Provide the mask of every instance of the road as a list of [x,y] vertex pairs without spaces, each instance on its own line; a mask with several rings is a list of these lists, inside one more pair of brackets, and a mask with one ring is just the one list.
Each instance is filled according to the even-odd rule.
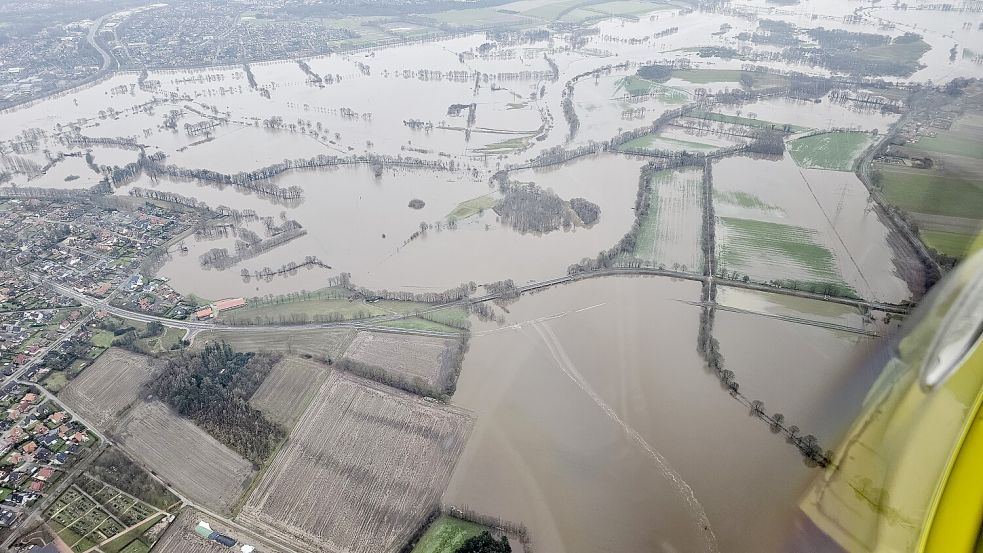
[[897,130],[902,128],[912,116],[913,110],[908,110],[901,117],[882,137],[880,141],[865,150],[857,165],[857,176],[865,186],[881,213],[885,214],[891,224],[906,240],[914,249],[920,260],[930,272],[934,271],[940,278],[944,273],[935,258],[928,250],[917,233],[906,223],[897,216],[886,202],[878,189],[874,186],[871,173],[874,157],[881,151],[882,147],[895,137]]
[[89,44],[101,54],[103,60],[99,73],[90,79],[98,78],[109,71],[118,67],[115,58],[107,51],[101,47],[96,39],[99,30],[105,20],[115,14],[111,13],[102,16],[95,20],[90,27],[86,37]]
[[[136,312],[110,305],[109,298],[98,300],[59,284],[50,284],[56,291],[96,310],[103,310],[116,316],[146,323],[156,321],[166,326],[186,330],[186,340],[203,331],[222,332],[267,332],[273,330],[295,330],[337,328],[377,328],[380,323],[395,321],[470,303],[481,303],[502,298],[506,293],[493,293],[434,305],[417,312],[376,316],[356,321],[347,321],[290,325],[238,326],[218,324],[213,322],[178,320]],[[688,280],[828,302],[896,314],[907,314],[910,306],[855,299],[837,297],[729,279],[717,276],[696,274],[656,268],[613,268],[563,276],[514,287],[514,292],[520,295],[526,293],[580,280],[613,276],[653,276]],[[450,333],[412,330],[384,329],[409,334],[440,336],[450,336]]]

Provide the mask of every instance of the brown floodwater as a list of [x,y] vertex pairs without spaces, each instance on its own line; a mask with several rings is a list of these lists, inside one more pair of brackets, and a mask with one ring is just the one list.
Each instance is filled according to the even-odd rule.
[[[700,308],[690,303],[700,299],[700,285],[690,282],[640,277],[592,279],[525,297],[507,307],[505,326],[477,323],[453,402],[477,412],[476,428],[443,500],[528,525],[537,550],[557,553],[726,551],[755,553],[782,550],[794,524],[797,500],[817,470],[806,467],[797,451],[722,390],[716,378],[705,371],[696,350]],[[725,316],[721,328],[724,356],[732,355],[738,379],[773,403],[805,404],[815,408],[808,413],[825,438],[835,433],[813,419],[820,404],[840,385],[846,385],[853,361],[869,349],[867,338],[845,338],[801,324],[770,325],[765,317],[745,314],[738,327],[758,341],[743,343]],[[790,387],[780,376],[793,363],[801,364],[795,374],[810,371],[830,376],[830,384],[817,392],[807,386]],[[766,341],[783,342],[758,362],[747,362]],[[817,352],[806,364],[798,360],[802,351]],[[712,537],[699,522],[705,515]]]
[[[633,206],[642,160],[607,153],[582,159],[557,167],[513,172],[511,178],[551,189],[564,199],[584,197],[600,206],[601,216],[595,225],[539,234],[518,232],[499,222],[492,210],[459,221],[457,230],[429,230],[424,236],[406,243],[422,222],[433,223],[446,218],[460,202],[493,192],[486,180],[469,178],[458,173],[402,169],[388,171],[377,180],[368,166],[292,171],[276,181],[282,187],[297,185],[305,188],[305,200],[297,206],[277,205],[260,196],[186,182],[142,179],[133,186],[169,191],[196,198],[213,207],[224,205],[240,210],[253,209],[260,215],[295,219],[308,230],[308,234],[225,271],[201,269],[197,257],[211,248],[224,247],[234,252],[234,238],[219,241],[187,239],[188,254],[175,254],[160,272],[178,289],[211,298],[243,295],[249,297],[326,287],[328,277],[343,271],[351,274],[354,283],[375,289],[441,291],[472,280],[480,283],[511,278],[520,283],[564,275],[569,265],[612,246],[627,232],[634,218]],[[274,270],[291,261],[299,262],[311,254],[316,256],[334,269],[302,271],[296,276],[265,281],[244,282],[238,275],[242,267],[254,271],[268,266]],[[415,197],[427,203],[422,210],[410,209],[407,205]]]

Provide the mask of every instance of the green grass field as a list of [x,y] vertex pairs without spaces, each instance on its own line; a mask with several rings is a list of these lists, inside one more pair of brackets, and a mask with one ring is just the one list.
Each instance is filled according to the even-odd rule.
[[52,372],[44,382],[44,387],[53,393],[59,392],[68,382],[66,374],[62,371],[58,371],[56,372]]
[[317,298],[301,301],[286,301],[282,303],[272,303],[246,307],[220,314],[219,319],[222,323],[235,324],[259,324],[280,323],[287,324],[307,322],[326,322],[336,320],[353,320],[396,313],[409,313],[427,307],[427,304],[395,301],[381,301],[370,303],[359,300],[353,301],[342,299]]
[[697,272],[701,270],[703,262],[700,246],[700,232],[702,197],[702,169],[689,169],[660,171],[652,176],[650,182],[650,209],[639,219],[640,229],[633,256],[652,265],[662,265],[676,270]]
[[961,259],[980,249],[980,247],[973,247],[976,240],[976,236],[972,234],[942,231],[921,230],[920,234],[925,244],[947,255]]
[[687,98],[687,92],[661,84],[657,82],[640,77],[636,75],[629,75],[618,79],[613,83],[616,85],[611,97],[616,98],[626,94],[631,97],[648,95],[652,95],[661,102],[675,104],[685,102]]
[[441,516],[431,525],[412,551],[412,553],[453,553],[470,538],[481,534],[486,528],[480,525],[447,516]]
[[419,317],[411,317],[407,318],[384,322],[376,325],[383,328],[439,332],[454,333],[464,333],[463,329],[451,326]]
[[780,267],[796,268],[818,281],[834,283],[840,283],[841,279],[832,253],[817,241],[817,232],[811,229],[778,223],[731,217],[720,217],[720,222],[726,232],[719,239],[719,265],[726,270],[739,270],[752,268],[759,264]]
[[494,207],[498,201],[490,193],[460,203],[448,214],[448,218],[454,217],[457,220],[461,220],[477,214],[482,211]]
[[934,137],[920,137],[917,143],[908,145],[911,148],[936,153],[951,154],[983,160],[983,147],[981,147],[981,141],[968,139],[961,133],[950,133],[940,132]]
[[100,330],[93,334],[91,340],[93,345],[100,348],[106,348],[110,347],[115,336],[112,331]]
[[946,176],[931,170],[923,170],[879,164],[877,168],[883,176],[882,188],[885,198],[894,205],[909,212],[951,216],[983,220],[983,187],[967,179],[955,176]]
[[698,151],[710,151],[719,148],[714,145],[665,137],[653,134],[648,134],[632,140],[618,147],[619,150],[634,149],[656,149],[675,150]]
[[708,69],[694,69],[690,70],[674,70],[671,76],[693,84],[704,84],[721,82],[734,83],[740,82],[741,77],[744,72],[740,70]]
[[802,167],[846,171],[852,170],[854,161],[872,141],[869,133],[857,132],[829,132],[814,135],[790,141],[787,145],[787,149],[797,164]]

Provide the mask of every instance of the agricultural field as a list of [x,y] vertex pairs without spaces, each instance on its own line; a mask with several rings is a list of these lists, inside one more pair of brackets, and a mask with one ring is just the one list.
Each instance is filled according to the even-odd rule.
[[249,400],[250,405],[260,411],[271,421],[289,430],[295,425],[330,372],[328,367],[318,362],[292,357],[284,357],[272,370]]
[[60,391],[58,397],[101,431],[108,431],[132,403],[137,400],[144,384],[150,380],[158,367],[158,362],[152,358],[117,348],[110,348],[97,358],[95,362]]
[[449,516],[443,515],[431,524],[413,549],[411,553],[454,553],[470,538],[478,535],[489,529],[481,525]]
[[286,442],[274,458],[238,516],[240,522],[291,544],[297,552],[374,553],[396,551],[420,525],[427,514],[437,505],[470,433],[473,416],[458,408],[431,402],[375,383],[335,371],[331,374]]
[[677,270],[699,272],[702,267],[701,239],[702,217],[702,168],[688,168],[682,170],[662,171],[654,175],[650,181],[651,205],[647,213],[640,221],[641,227],[634,253],[635,257],[653,266],[661,265]]
[[[931,169],[920,169],[879,163],[874,166],[882,178],[882,191],[887,201],[909,213],[922,230],[960,234],[955,243],[964,242],[975,236],[983,219],[983,191],[971,180],[961,176],[949,175],[942,171]],[[954,236],[945,240],[952,246]]]
[[874,165],[885,199],[909,214],[917,224],[922,238],[926,245],[954,258],[962,258],[970,253],[972,242],[983,227],[983,191],[976,182],[983,176],[983,116],[966,114],[957,118],[949,129],[933,129],[913,142],[902,147],[901,151],[913,157],[930,157],[934,165],[928,169],[881,163]]
[[189,421],[175,414],[165,405],[159,402],[139,402],[120,423],[116,438],[120,446],[127,454],[191,500],[216,511],[227,512],[245,489],[253,473],[253,467],[249,462]]
[[925,243],[938,251],[950,256],[958,258],[962,258],[974,253],[980,249],[976,239],[975,235],[955,232],[925,230],[921,230],[920,234]]
[[748,275],[752,280],[769,281],[772,275],[784,275],[789,279],[828,284],[847,291],[853,292],[840,278],[832,253],[819,242],[817,230],[779,223],[731,217],[720,217],[717,228],[718,270]]
[[792,157],[800,167],[847,171],[852,170],[854,162],[873,141],[870,134],[861,132],[827,132],[788,141],[787,148]]
[[115,553],[138,549],[141,545],[148,551],[156,540],[143,534],[167,515],[166,513],[114,487],[87,476],[81,476],[54,501],[42,514],[63,540],[76,552],[84,552],[97,545],[104,553]]
[[345,357],[362,364],[382,368],[408,378],[412,381],[421,380],[430,388],[440,390],[445,388],[454,371],[461,345],[458,340],[428,336],[421,336],[391,333],[359,331],[345,352]]
[[335,358],[341,355],[354,334],[353,330],[346,328],[337,329],[267,329],[261,332],[248,332],[244,331],[226,332],[205,331],[196,336],[193,347],[197,350],[210,341],[224,341],[238,351],[256,352],[266,351],[329,359]]

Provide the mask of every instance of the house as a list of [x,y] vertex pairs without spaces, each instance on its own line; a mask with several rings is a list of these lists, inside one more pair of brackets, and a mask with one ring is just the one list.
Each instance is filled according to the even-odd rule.
[[34,403],[38,400],[38,398],[37,394],[36,394],[29,392],[22,398],[22,402],[25,402],[33,404]]
[[11,527],[15,521],[17,517],[17,513],[6,509],[0,509],[0,527]]
[[51,415],[48,420],[55,424],[61,424],[64,420],[66,416],[65,412],[60,411]]
[[37,450],[38,446],[35,442],[28,442],[22,447],[22,451],[27,454],[32,454]]
[[213,309],[210,307],[206,307],[195,312],[195,317],[200,320],[208,319],[213,316]]
[[87,435],[81,432],[77,432],[72,436],[71,440],[77,443],[82,443],[86,441],[89,439]]
[[29,488],[32,492],[39,493],[43,490],[45,486],[45,482],[37,480],[32,481]]
[[53,477],[54,473],[54,469],[48,467],[44,467],[37,472],[34,477],[39,480],[47,482]]

